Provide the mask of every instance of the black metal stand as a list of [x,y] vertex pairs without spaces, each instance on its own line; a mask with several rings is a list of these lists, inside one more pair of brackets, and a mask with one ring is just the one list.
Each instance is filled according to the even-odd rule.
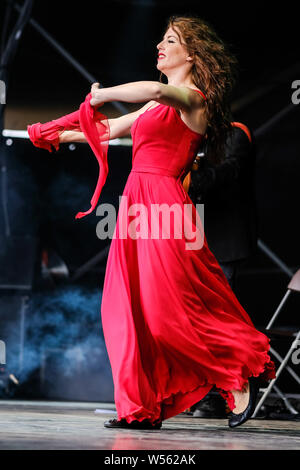
[[[85,78],[87,79],[90,84],[97,82],[99,81],[83,67],[63,46],[56,41],[54,37],[51,35],[32,18],[30,18],[29,23],[55,50]],[[128,112],[127,108],[121,103],[117,102],[110,103],[123,114],[127,114]],[[15,4],[14,7],[17,11],[20,11],[20,6],[17,4]],[[100,88],[104,86],[100,84]]]

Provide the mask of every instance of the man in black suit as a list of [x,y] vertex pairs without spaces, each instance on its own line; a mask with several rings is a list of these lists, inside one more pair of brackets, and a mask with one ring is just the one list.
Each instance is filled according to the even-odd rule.
[[191,171],[191,182],[189,190],[189,194],[194,204],[198,203],[204,204],[204,229],[209,248],[214,254],[234,291],[236,284],[236,275],[238,266],[250,256],[255,251],[257,244],[257,227],[255,201],[254,186],[255,160],[255,148],[252,134],[245,125],[238,123],[232,123],[233,129],[226,142],[224,161],[218,165],[212,165],[205,156],[205,148],[203,150],[204,156],[199,158],[198,171]]
[[[211,164],[205,156],[205,145],[203,149],[204,156],[196,157],[198,164],[192,166],[197,169],[191,171],[191,181],[189,189],[189,194],[194,204],[204,204],[204,229],[209,248],[215,256],[233,290],[235,290],[238,267],[254,253],[257,245],[257,224],[254,189],[255,161],[255,149],[251,132],[245,125],[238,123],[232,123],[232,133],[228,136],[225,147],[225,157],[222,163],[217,165]],[[226,418],[225,403],[217,391],[212,390],[203,400],[191,408],[194,416],[220,418]]]

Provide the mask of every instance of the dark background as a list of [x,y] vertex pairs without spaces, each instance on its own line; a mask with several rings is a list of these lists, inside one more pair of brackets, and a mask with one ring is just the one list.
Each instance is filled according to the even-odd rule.
[[[105,259],[93,267],[75,283],[69,277],[84,263],[108,246],[110,242],[97,239],[95,229],[98,219],[94,214],[78,221],[73,220],[77,212],[88,208],[98,172],[96,161],[85,144],[77,144],[73,152],[65,144],[55,156],[34,148],[28,140],[14,139],[9,147],[4,139],[2,149],[7,156],[9,213],[12,244],[6,251],[5,223],[1,212],[0,223],[3,256],[0,271],[2,284],[7,284],[8,273],[12,280],[28,276],[28,252],[23,238],[33,239],[32,273],[29,308],[26,313],[24,355],[22,370],[18,370],[19,352],[10,355],[7,366],[21,379],[21,385],[15,393],[20,396],[42,396],[72,399],[112,400],[111,377],[100,324],[101,291],[105,267]],[[211,23],[231,48],[239,60],[239,80],[232,98],[234,119],[245,123],[254,131],[291,103],[292,82],[300,78],[299,42],[297,38],[299,19],[296,14],[296,2],[287,2],[283,5],[260,2],[212,2],[208,5],[198,1],[93,1],[77,2],[35,1],[32,17],[63,45],[104,87],[139,80],[159,80],[159,74],[156,68],[156,46],[163,34],[167,19],[172,14],[190,13],[199,15]],[[299,104],[257,141],[256,190],[260,238],[294,273],[299,266],[299,197],[298,192],[300,172]],[[5,129],[26,129],[26,125],[39,121],[44,122],[77,109],[90,88],[90,83],[69,65],[29,24],[25,30],[10,72],[5,119]],[[265,326],[285,292],[289,279],[264,253],[258,250],[241,269],[238,280],[237,296],[257,326]],[[117,206],[131,166],[131,147],[111,146],[108,151],[110,172],[99,202],[112,202]],[[9,317],[14,329],[22,328],[18,308],[9,300],[23,295],[20,290],[3,292],[0,314],[0,333],[6,331]],[[62,280],[42,275],[41,260],[43,251],[54,254],[68,268],[69,278]],[[281,326],[299,325],[299,295],[295,294],[289,300],[284,313],[278,321]],[[114,106],[107,104],[102,111],[110,117],[121,115]],[[2,23],[5,1],[0,2],[0,19]],[[286,386],[291,392],[296,390],[286,377]],[[129,111],[140,106],[124,103]],[[90,387],[84,386],[80,380],[84,376]],[[278,349],[287,347],[281,340]],[[76,355],[74,344],[82,354]]]
[[[235,98],[248,94],[260,85],[269,85],[277,79],[277,75],[299,61],[299,46],[296,33],[299,27],[299,19],[295,13],[296,2],[287,2],[284,7],[272,5],[266,2],[212,2],[204,4],[197,1],[119,1],[113,0],[97,2],[88,0],[77,5],[68,1],[52,1],[44,0],[35,2],[32,14],[33,18],[61,43],[81,64],[106,87],[137,80],[157,80],[156,57],[157,52],[156,45],[161,39],[168,17],[172,14],[192,13],[198,15],[211,22],[224,40],[230,44],[239,61],[240,80],[235,92]],[[89,88],[88,83],[64,61],[34,29],[29,26],[22,39],[12,71],[8,98],[10,105],[25,103],[32,106],[66,103],[76,108]],[[270,115],[278,109],[278,96],[268,104],[266,111]],[[257,120],[250,123],[254,126],[266,118],[259,113]],[[287,86],[287,100],[290,95],[290,86]],[[2,1],[1,8],[6,4]]]

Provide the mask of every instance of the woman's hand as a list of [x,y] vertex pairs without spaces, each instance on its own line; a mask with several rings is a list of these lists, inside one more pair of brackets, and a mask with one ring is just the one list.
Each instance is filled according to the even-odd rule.
[[101,106],[105,103],[103,102],[101,102],[99,98],[99,83],[93,83],[91,87],[91,93],[92,97],[90,101],[91,106]]

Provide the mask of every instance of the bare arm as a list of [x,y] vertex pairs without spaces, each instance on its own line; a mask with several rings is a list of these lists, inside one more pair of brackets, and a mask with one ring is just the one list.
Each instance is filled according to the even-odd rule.
[[[138,81],[107,88],[100,88],[98,83],[93,84],[91,91],[92,95],[91,106],[99,106],[105,102],[118,101],[130,102],[135,103],[148,101],[148,103],[136,112],[130,113],[117,118],[108,120],[110,127],[110,140],[129,135],[132,124],[151,104],[160,103],[173,107],[181,111],[184,122],[194,130],[205,134],[206,122],[204,115],[203,105],[204,101],[200,94],[187,87],[178,87],[170,85],[166,85],[159,82],[149,81]],[[69,142],[86,142],[84,134],[79,132],[65,131],[60,135],[60,142],[64,143]]]
[[92,98],[90,102],[92,106],[98,106],[108,101],[113,101],[138,102],[148,100],[153,100],[159,103],[171,106],[178,110],[184,123],[193,130],[202,134],[206,134],[207,123],[205,101],[203,97],[196,91],[188,87],[180,87],[163,84],[159,82],[144,81],[133,82],[113,87],[99,89],[99,83],[93,84],[91,90]]
[[93,106],[98,106],[102,103],[114,101],[133,102],[131,103],[143,102],[153,100],[166,105],[174,107],[188,113],[202,106],[204,101],[201,95],[188,87],[179,87],[163,84],[159,82],[149,81],[138,81],[107,88],[100,88],[98,83],[93,84],[91,91],[92,95],[91,104]]

